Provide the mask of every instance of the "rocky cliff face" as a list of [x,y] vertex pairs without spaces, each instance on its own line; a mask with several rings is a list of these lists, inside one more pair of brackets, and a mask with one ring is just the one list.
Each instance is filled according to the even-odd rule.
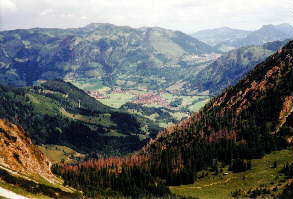
[[50,163],[41,151],[34,145],[33,145],[31,140],[20,126],[15,125],[4,120],[0,120],[0,166],[7,169],[11,170],[17,173],[28,177],[34,179],[41,177],[51,182],[55,180],[55,176],[51,173],[50,168]]

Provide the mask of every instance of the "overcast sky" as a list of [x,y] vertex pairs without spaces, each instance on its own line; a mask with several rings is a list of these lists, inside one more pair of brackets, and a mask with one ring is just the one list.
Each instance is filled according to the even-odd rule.
[[99,23],[112,23],[118,25],[128,25],[133,27],[150,26],[157,26],[191,33],[201,29],[214,28],[223,26],[251,30],[259,28],[261,25],[268,24],[290,23],[292,21],[291,0],[0,0],[0,30],[23,28],[42,27],[55,27],[59,28],[80,27],[94,22]]

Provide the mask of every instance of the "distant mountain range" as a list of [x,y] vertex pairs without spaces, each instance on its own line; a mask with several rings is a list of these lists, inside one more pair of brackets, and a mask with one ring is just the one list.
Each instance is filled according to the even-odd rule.
[[248,31],[233,29],[226,27],[216,29],[206,30],[200,31],[192,35],[202,41],[215,47],[219,50],[224,51],[228,51],[234,48],[243,47],[253,45],[261,45],[268,42],[277,41],[281,41],[287,39],[292,38],[293,34],[293,27],[289,24],[282,24],[278,25],[264,25],[259,29],[255,31]]
[[[250,47],[249,53],[245,50],[232,51],[213,63],[220,54],[215,54],[219,48],[224,51],[244,46],[262,45],[268,41],[283,40],[289,37],[292,28],[289,24],[273,25],[264,26],[260,29],[254,32],[231,29],[227,27],[213,30],[200,31],[194,35],[215,47],[210,46],[181,32],[158,28],[138,28],[122,27],[109,24],[91,24],[82,28],[72,29],[37,29],[5,31],[0,32],[0,83],[5,85],[18,86],[27,86],[32,85],[38,81],[58,78],[68,80],[74,83],[84,79],[86,84],[91,80],[98,81],[102,84],[110,87],[133,88],[144,88],[152,90],[166,89],[171,86],[182,85],[180,92],[185,94],[194,93],[195,89],[185,90],[183,88],[207,88],[212,93],[220,87],[225,88],[235,82],[255,64],[262,60],[272,53],[265,50],[261,47]],[[213,72],[204,72],[217,70],[218,67],[229,73],[225,68],[233,68],[234,73],[230,72],[229,77],[225,72],[217,74],[216,79]],[[221,75],[226,75],[229,79],[218,85]],[[239,71],[237,67],[242,63],[251,66]],[[233,56],[235,62],[228,64],[224,63]],[[246,59],[239,60],[244,55]]]
[[[186,67],[193,66],[194,62],[192,56],[197,55],[198,56],[215,52],[212,47],[190,36],[178,31],[173,31],[160,28],[141,28],[137,29],[106,24],[91,24],[82,28],[72,29],[44,29],[38,28],[26,30],[17,30],[0,32],[0,83],[16,86],[22,86],[31,85],[38,80],[56,79],[57,78],[74,80],[84,78],[88,79],[92,78],[100,80],[106,85],[110,85],[126,86],[134,82],[139,85],[152,86],[159,84],[157,83],[169,85],[171,81],[181,77],[174,77],[173,73]],[[154,82],[146,83],[145,77],[153,76]]]
[[228,27],[224,27],[220,28],[203,30],[197,32],[191,35],[196,38],[212,46],[215,46],[220,44],[224,42],[227,42],[239,39],[242,39],[246,37],[250,32],[251,31],[249,31],[234,29]]

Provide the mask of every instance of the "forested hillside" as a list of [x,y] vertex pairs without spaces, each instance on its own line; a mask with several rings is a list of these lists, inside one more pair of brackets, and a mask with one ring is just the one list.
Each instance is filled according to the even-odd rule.
[[234,86],[238,81],[245,77],[247,73],[254,69],[255,65],[256,65],[262,62],[276,51],[282,47],[290,41],[287,40],[283,41],[277,41],[266,43],[261,46],[252,45],[254,46],[244,47],[234,50],[228,52],[209,65],[203,70],[196,74],[190,77],[184,81],[189,82],[183,87],[187,88],[194,89],[196,88],[202,91],[208,91],[213,94],[219,94],[226,88],[230,86]]
[[160,128],[156,124],[145,118],[127,113],[127,112],[105,106],[93,98],[89,96],[83,91],[70,84],[59,80],[45,82],[38,86],[32,87],[15,89],[1,86],[0,101],[1,105],[0,112],[0,117],[20,125],[28,132],[34,143],[39,144],[54,144],[66,146],[82,153],[96,153],[100,155],[119,155],[129,153],[139,149],[150,137],[154,137]]
[[[167,174],[174,173],[176,177],[183,172],[193,173],[206,167],[212,164],[213,158],[225,164],[232,164],[238,160],[241,168],[241,162],[249,159],[262,157],[265,153],[269,153],[273,150],[279,149],[287,146],[287,138],[292,136],[292,124],[285,122],[292,117],[292,93],[293,89],[292,72],[292,53],[293,43],[289,42],[284,48],[268,58],[266,61],[260,64],[242,80],[233,87],[228,88],[225,92],[210,101],[200,112],[195,114],[188,119],[172,127],[165,130],[152,142],[144,149],[146,154],[150,155],[151,159],[155,159],[156,170],[161,169],[164,178],[172,184],[172,177]],[[172,168],[170,172],[165,172],[165,170]],[[166,159],[168,163],[170,165],[166,167]]]

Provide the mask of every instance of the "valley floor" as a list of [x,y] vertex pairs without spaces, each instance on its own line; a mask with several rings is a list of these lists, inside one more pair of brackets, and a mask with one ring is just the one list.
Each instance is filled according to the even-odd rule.
[[[134,88],[130,89],[117,87],[113,88],[101,86],[99,81],[89,80],[84,80],[80,82],[78,81],[69,81],[76,86],[86,91],[89,95],[93,97],[97,100],[105,105],[115,108],[121,108],[125,109],[129,112],[143,116],[155,122],[158,122],[161,127],[166,127],[170,125],[174,124],[174,121],[179,121],[189,116],[190,113],[199,111],[205,104],[209,102],[211,96],[208,91],[195,94],[190,96],[188,95],[183,95],[177,92],[179,88],[174,87],[174,90],[149,90],[146,88]],[[129,103],[134,104],[139,106],[144,111],[128,107],[128,108],[123,106]],[[161,115],[160,112],[166,113]]]

